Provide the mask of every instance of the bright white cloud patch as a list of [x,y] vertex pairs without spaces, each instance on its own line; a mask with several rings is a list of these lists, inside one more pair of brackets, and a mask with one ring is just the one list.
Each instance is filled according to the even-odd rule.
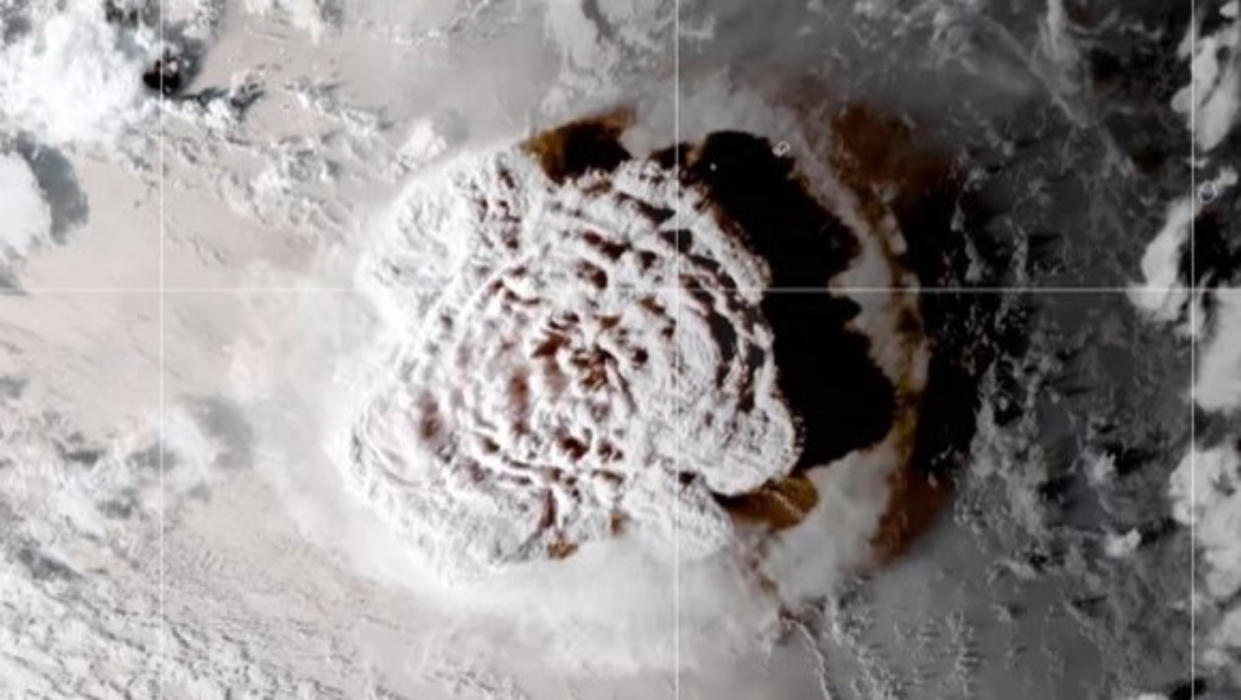
[[1114,534],[1108,535],[1104,541],[1104,550],[1107,555],[1114,558],[1119,558],[1128,556],[1134,552],[1141,543],[1141,535],[1135,528],[1123,534]]
[[1241,590],[1241,458],[1235,446],[1227,443],[1206,449],[1191,448],[1172,476],[1170,490],[1174,518],[1193,529],[1194,543],[1201,553],[1199,558],[1202,584],[1196,588],[1194,614],[1206,613],[1219,615],[1209,628],[1200,658],[1207,666],[1219,669],[1235,669],[1241,650],[1241,607],[1231,602]]
[[1221,143],[1236,124],[1241,107],[1241,69],[1238,62],[1237,49],[1241,47],[1241,23],[1237,22],[1235,5],[1230,4],[1218,11],[1228,20],[1219,30],[1194,42],[1192,33],[1187,36],[1180,49],[1182,57],[1191,57],[1191,83],[1183,87],[1173,98],[1172,108],[1185,115],[1196,142],[1201,150],[1209,151]]
[[17,154],[0,154],[0,265],[25,257],[32,250],[51,241],[52,220],[50,208],[38,183],[27,162]]
[[1223,600],[1241,590],[1241,456],[1231,444],[1193,450],[1184,457],[1172,477],[1170,488],[1174,517],[1181,523],[1194,526],[1196,538],[1207,566],[1205,576],[1206,590],[1214,599]]
[[[1188,261],[1192,222],[1205,205],[1204,198],[1185,197],[1170,204],[1162,231],[1150,242],[1141,262],[1145,283],[1130,288],[1130,301],[1152,321],[1177,325],[1178,330],[1196,339],[1196,362],[1192,395],[1186,397],[1203,410],[1224,415],[1241,408],[1241,296],[1236,289],[1193,289],[1181,273]],[[1241,588],[1241,458],[1229,437],[1209,448],[1193,444],[1171,477],[1169,493],[1175,518],[1192,529],[1195,546],[1202,552],[1202,585],[1197,591],[1195,614],[1216,611],[1223,617],[1207,638],[1201,659],[1212,666],[1231,664],[1231,651],[1241,647],[1241,625],[1236,624],[1241,608],[1227,603]],[[1227,120],[1195,125],[1208,131],[1196,133],[1201,147],[1208,150],[1221,140],[1235,119],[1230,115]],[[1238,174],[1227,166],[1202,186],[1218,193],[1237,184]],[[1109,536],[1104,549],[1114,557],[1131,550],[1132,536]],[[1225,78],[1213,72],[1208,77],[1212,86]],[[1208,285],[1215,281],[1205,277],[1194,284]],[[1188,86],[1179,99],[1187,99]],[[1197,55],[1195,69],[1204,57]]]
[[1181,259],[1189,237],[1191,221],[1197,212],[1194,202],[1184,198],[1169,205],[1163,227],[1148,246],[1141,260],[1141,268],[1145,282],[1132,288],[1129,295],[1132,302],[1156,321],[1169,322],[1176,320],[1189,297],[1189,293],[1179,278]]
[[[1129,299],[1152,320],[1163,323],[1173,323],[1182,316],[1190,299],[1189,281],[1182,278],[1181,271],[1188,255],[1193,220],[1201,211],[1203,203],[1195,198],[1185,197],[1169,203],[1162,228],[1148,245],[1140,263],[1144,281],[1129,288]],[[1213,189],[1218,193],[1237,184],[1238,176],[1235,170],[1224,167],[1214,179],[1200,183],[1202,187]],[[1187,329],[1196,333],[1200,328]]]
[[1225,411],[1241,407],[1241,294],[1234,291],[1213,292],[1214,323],[1208,339],[1200,344],[1194,395],[1197,404],[1204,409],[1211,411]]
[[154,113],[157,104],[142,83],[142,73],[155,52],[155,35],[148,29],[124,29],[105,20],[104,3],[93,0],[71,0],[60,10],[31,24],[34,28],[3,49],[0,59],[0,126],[31,133],[39,140],[53,145],[112,146],[129,130]]
[[[797,457],[794,420],[777,395],[772,331],[755,312],[766,271],[711,214],[683,223],[679,240],[670,220],[675,210],[705,210],[705,193],[682,187],[654,162],[628,161],[612,176],[557,186],[524,154],[466,159],[451,172],[417,183],[400,204],[396,224],[371,272],[382,302],[399,304],[398,325],[413,328],[395,374],[382,382],[353,435],[353,485],[448,573],[544,557],[611,537],[619,528],[665,537],[678,529],[685,557],[716,551],[730,539],[727,517],[706,491],[739,495],[787,472]],[[676,472],[701,477],[701,483],[677,489],[671,480]],[[680,522],[672,525],[670,495],[680,492]],[[699,295],[681,294],[677,281],[684,280]]]

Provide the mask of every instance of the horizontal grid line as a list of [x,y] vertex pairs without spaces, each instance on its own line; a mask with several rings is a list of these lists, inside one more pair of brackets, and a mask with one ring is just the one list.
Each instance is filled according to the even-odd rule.
[[29,296],[62,294],[69,295],[89,295],[110,296],[139,295],[212,294],[226,295],[247,294],[351,294],[361,293],[357,288],[342,287],[338,288],[318,287],[299,288],[295,287],[192,287],[161,289],[157,287],[31,287],[27,288],[0,290],[0,296],[31,297]]
[[[1241,293],[1241,287],[1218,287],[1188,286],[1164,287],[1129,286],[1093,286],[963,287],[871,286],[840,286],[836,287],[725,287],[721,289],[739,292],[762,292],[780,294],[890,294],[897,293],[950,295],[955,294],[1118,294],[1148,296],[1179,294],[1194,294],[1205,291],[1229,294]],[[368,291],[355,287],[179,287],[91,287],[57,286],[0,289],[0,296],[27,297],[42,295],[98,295],[102,296],[179,294],[183,295],[312,294],[364,294]],[[659,290],[672,291],[691,289],[696,285],[655,287],[651,291]],[[437,290],[443,287],[427,287],[428,290]]]

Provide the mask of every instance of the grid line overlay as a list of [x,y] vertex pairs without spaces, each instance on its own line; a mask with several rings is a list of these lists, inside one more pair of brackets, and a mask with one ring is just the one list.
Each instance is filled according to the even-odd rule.
[[[680,409],[683,404],[680,379],[681,373],[680,368],[674,365],[674,424],[676,448],[674,470],[670,483],[673,490],[673,512],[674,578],[673,680],[674,700],[681,700],[680,602],[681,590],[680,567],[680,472],[683,459],[682,428],[683,417]],[[673,44],[674,54],[673,128],[674,178],[676,191],[674,214],[676,222],[676,230],[680,231],[682,218],[681,208],[680,117],[680,10],[680,0],[674,0]],[[681,327],[681,301],[682,289],[679,285],[674,292],[676,327]],[[676,250],[674,269],[679,273],[682,253],[679,241]],[[677,362],[676,344],[674,340],[673,362]]]
[[[317,294],[364,295],[360,289],[350,286],[264,287],[229,286],[211,287],[169,287],[165,276],[167,220],[165,213],[165,116],[167,100],[162,69],[159,75],[158,157],[158,279],[157,286],[55,286],[0,289],[0,298],[55,295],[114,296],[153,296],[158,302],[158,489],[158,598],[156,682],[160,699],[166,697],[167,653],[165,510],[166,364],[166,304],[167,296],[218,295],[223,297],[253,295],[310,295]],[[1196,216],[1191,216],[1189,226],[1190,285],[1162,287],[1125,286],[901,287],[768,287],[757,290],[773,294],[886,294],[897,292],[931,295],[1082,295],[1189,294],[1189,328],[1196,329],[1199,322],[1198,296],[1205,292],[1198,284],[1196,261]],[[680,700],[680,594],[679,484],[675,473],[671,482],[673,490],[674,598],[674,698]],[[1189,417],[1190,503],[1196,503],[1196,426],[1195,422],[1198,333],[1190,332],[1190,388]],[[1190,518],[1190,585],[1190,685],[1196,683],[1196,590],[1197,572],[1196,518]],[[1196,150],[1198,94],[1192,59],[1190,63],[1190,172],[1189,195],[1195,203],[1198,196]],[[674,146],[680,142],[680,0],[675,0],[674,23]],[[1190,27],[1191,46],[1198,42],[1197,3],[1191,0]],[[159,48],[164,49],[165,0],[158,0]],[[676,419],[677,439],[676,467],[679,471],[683,447],[680,440],[682,416],[678,410]],[[1212,289],[1214,294],[1241,294],[1241,288]],[[685,288],[676,286],[676,319],[681,315],[680,292]],[[680,373],[674,377],[674,392],[680,393]],[[675,171],[680,169],[680,151],[675,149]],[[680,220],[680,198],[674,215]],[[677,249],[677,265],[679,269],[681,252]]]
[[[744,286],[725,287],[726,291],[778,294],[818,294],[857,295],[903,293],[922,295],[1116,295],[1136,296],[1180,294],[1197,295],[1205,290],[1199,286],[1152,287],[1135,285],[1110,287],[1002,286],[990,287],[952,286],[935,287],[899,286],[750,287]],[[108,287],[51,286],[0,289],[0,297],[21,297],[62,295],[101,296],[179,296],[215,295],[228,296],[261,295],[349,295],[364,296],[368,293],[361,288],[348,286],[334,287],[307,286],[271,287],[226,286],[214,287]],[[1212,294],[1241,295],[1241,287],[1220,287],[1211,289]],[[684,285],[641,289],[675,292],[686,290]],[[427,287],[431,292],[440,288]]]
[[1197,112],[1197,88],[1193,52],[1198,43],[1197,0],[1190,0],[1190,120],[1189,156],[1190,186],[1189,197],[1191,212],[1189,227],[1190,285],[1189,306],[1190,349],[1189,453],[1190,467],[1190,544],[1189,588],[1190,592],[1189,623],[1190,651],[1189,658],[1191,695],[1196,696],[1197,643],[1196,622],[1197,607],[1196,592],[1197,577],[1196,572],[1197,559],[1196,518],[1197,447],[1195,418],[1198,338],[1197,326],[1198,280],[1196,262],[1196,226],[1197,212],[1193,210],[1197,202],[1197,168],[1196,164]]
[[162,63],[165,49],[165,0],[159,0],[158,16],[159,22],[159,56],[157,66],[159,116],[157,145],[159,152],[157,157],[158,177],[158,333],[158,386],[159,394],[158,403],[157,456],[158,460],[159,558],[159,595],[158,600],[159,624],[157,628],[159,655],[157,686],[160,700],[166,697],[167,640],[166,591],[166,559],[165,538],[166,522],[165,467],[166,443],[165,378],[166,374],[165,349],[165,249],[166,227],[165,202],[165,115],[166,111],[165,72]]

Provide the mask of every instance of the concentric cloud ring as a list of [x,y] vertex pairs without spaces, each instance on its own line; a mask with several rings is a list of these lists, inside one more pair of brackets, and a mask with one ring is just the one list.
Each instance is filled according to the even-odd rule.
[[[619,144],[619,125],[605,120],[573,124],[510,149],[464,158],[405,191],[384,236],[365,266],[365,280],[399,332],[393,370],[381,372],[354,421],[347,472],[351,484],[376,511],[449,576],[468,575],[514,563],[567,556],[584,545],[625,533],[679,539],[682,557],[710,554],[737,540],[736,526],[757,516],[783,528],[815,507],[814,487],[800,475],[892,433],[897,409],[891,381],[869,355],[866,336],[854,327],[862,308],[825,290],[862,248],[853,230],[801,191],[787,161],[759,139],[741,134],[718,134],[700,146],[632,158]],[[772,322],[787,336],[808,309],[807,347],[837,366],[820,372],[778,338]],[[808,305],[767,292],[773,283],[821,286]],[[825,413],[820,379],[868,396],[839,401]],[[762,494],[795,495],[791,513],[774,514]],[[750,163],[762,185],[747,195],[733,187]],[[823,420],[852,420],[823,432]]]

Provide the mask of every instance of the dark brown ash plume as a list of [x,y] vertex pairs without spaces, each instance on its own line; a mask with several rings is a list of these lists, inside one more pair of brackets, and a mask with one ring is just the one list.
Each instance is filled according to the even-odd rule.
[[624,109],[602,115],[579,120],[536,134],[523,144],[523,148],[537,160],[548,177],[558,184],[591,171],[612,172],[618,165],[632,157],[620,142],[620,137],[631,122],[631,114]]

